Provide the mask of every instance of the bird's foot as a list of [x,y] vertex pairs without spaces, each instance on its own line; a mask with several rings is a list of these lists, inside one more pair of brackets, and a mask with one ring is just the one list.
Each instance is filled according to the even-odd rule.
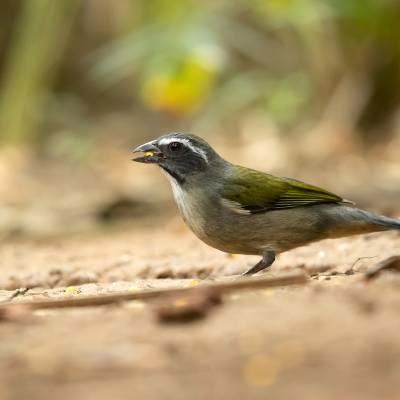
[[262,260],[261,260],[255,265],[251,268],[243,273],[242,274],[241,276],[247,276],[252,275],[267,268],[271,266],[275,260],[276,255],[274,251],[270,250],[267,250],[263,256]]

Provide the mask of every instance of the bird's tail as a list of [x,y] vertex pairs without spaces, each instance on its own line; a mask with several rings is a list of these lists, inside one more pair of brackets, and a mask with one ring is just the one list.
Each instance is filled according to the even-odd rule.
[[395,219],[384,216],[376,215],[371,213],[367,213],[372,217],[372,221],[379,227],[382,227],[384,231],[385,230],[400,230],[400,220]]
[[400,230],[400,220],[395,219],[375,214],[355,207],[345,206],[342,205],[334,209],[332,208],[328,211],[334,221],[332,230],[330,234],[337,237],[364,233],[369,233],[390,230]]

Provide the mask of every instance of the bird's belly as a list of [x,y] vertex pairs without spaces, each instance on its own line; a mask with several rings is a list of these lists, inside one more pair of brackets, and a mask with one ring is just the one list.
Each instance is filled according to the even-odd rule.
[[272,212],[250,215],[227,215],[220,209],[211,217],[209,208],[205,217],[199,210],[196,218],[188,218],[184,216],[185,222],[200,239],[211,246],[228,253],[247,254],[263,254],[266,249],[279,253],[325,238],[324,230],[319,221],[315,219],[309,209],[304,211],[299,209]]
[[217,249],[228,253],[241,254],[263,254],[263,245],[266,243],[265,236],[262,241],[256,240],[248,236],[248,232],[244,232],[236,226],[224,223],[218,223],[218,221],[205,221],[194,223],[185,219],[186,224],[187,224],[197,237],[207,244]]

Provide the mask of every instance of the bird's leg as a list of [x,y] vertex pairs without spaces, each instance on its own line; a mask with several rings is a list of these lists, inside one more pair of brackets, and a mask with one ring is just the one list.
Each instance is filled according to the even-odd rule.
[[255,265],[251,268],[242,274],[242,276],[245,276],[254,274],[271,266],[275,260],[275,252],[271,250],[267,250],[264,254],[262,260],[261,260]]

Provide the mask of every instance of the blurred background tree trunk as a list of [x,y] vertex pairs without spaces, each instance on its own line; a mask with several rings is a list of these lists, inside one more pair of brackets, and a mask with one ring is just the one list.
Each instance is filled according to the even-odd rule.
[[14,27],[2,76],[0,98],[0,128],[2,141],[18,141],[32,136],[53,82],[62,55],[66,45],[68,36],[73,25],[80,0],[27,0],[22,3],[20,14]]

